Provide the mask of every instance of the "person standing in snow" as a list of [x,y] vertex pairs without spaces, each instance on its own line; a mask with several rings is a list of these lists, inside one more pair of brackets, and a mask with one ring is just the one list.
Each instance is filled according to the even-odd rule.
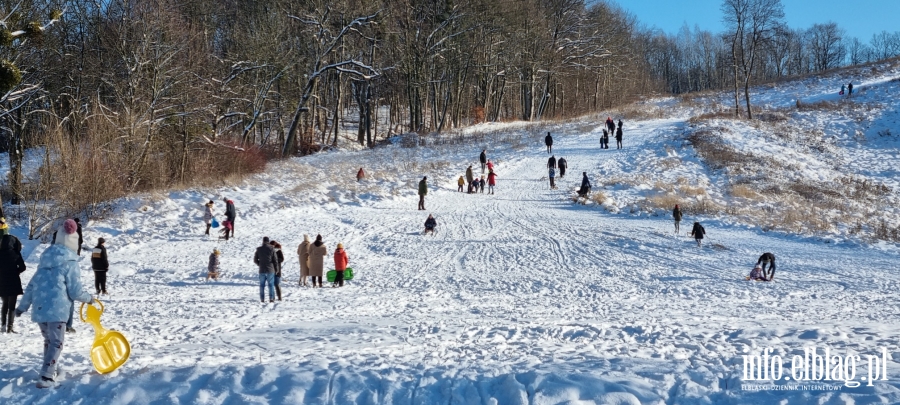
[[608,129],[604,128],[602,131],[602,136],[601,134],[600,141],[601,149],[605,149],[606,147],[605,142],[608,142]]
[[548,160],[547,166],[548,170],[550,168],[556,169],[557,167],[557,162],[555,156],[551,156]]
[[479,191],[480,193],[484,193],[485,181],[484,175],[483,177],[482,175],[479,181],[478,179],[479,187]]
[[362,167],[358,170],[356,177],[358,182],[360,182],[364,177],[365,179],[365,173]]
[[840,89],[839,95],[844,95],[845,91],[846,85],[842,84],[841,88]]
[[458,192],[463,192],[463,188],[465,184],[465,181],[464,176],[460,176],[457,183],[458,183]]
[[560,179],[564,178],[565,172],[567,168],[567,161],[563,158],[562,157],[557,161],[557,165],[560,173]]
[[621,149],[622,147],[622,140],[623,134],[622,130],[621,121],[619,121],[620,125],[616,130],[615,137],[617,144],[617,149]]
[[203,219],[206,225],[205,235],[210,235],[211,223],[214,216],[213,209],[214,203],[211,199],[210,201],[203,206],[205,207],[204,212]]
[[[773,281],[776,266],[775,263],[775,255],[769,252],[766,252],[761,255],[758,260],[757,265],[762,267],[762,272],[764,277],[767,278],[767,281]],[[768,266],[770,271],[771,272],[767,273],[766,268]]]
[[334,253],[335,273],[336,271],[333,287],[343,287],[344,272],[347,268],[349,261],[348,255],[344,249],[342,243],[338,243],[337,248]]
[[95,287],[97,295],[103,294],[107,294],[106,284],[109,265],[107,253],[105,246],[105,239],[101,237],[98,240],[98,244],[93,248],[91,258],[92,267],[95,277]]
[[309,260],[309,253],[310,243],[308,235],[304,233],[303,237],[303,241],[298,245],[297,252],[299,258],[300,264],[300,278],[299,285],[303,286],[307,286],[307,279],[310,275]]
[[465,174],[468,184],[468,192],[471,193],[472,191],[473,186],[474,178],[472,167],[472,165],[470,165],[467,169]]
[[424,201],[428,191],[427,182],[427,176],[424,176],[422,180],[418,184],[418,191],[419,199],[418,210],[425,210]]
[[282,271],[284,259],[284,255],[282,251],[282,246],[277,242],[273,240],[269,243],[271,244],[275,250],[277,260],[275,263],[275,267],[274,286],[278,301],[282,301],[282,296],[280,287],[280,283],[282,278]]
[[692,230],[690,235],[694,237],[697,243],[697,247],[701,247],[702,240],[705,235],[705,230],[702,225],[698,222],[694,222]]
[[430,213],[429,215],[425,222],[425,229],[424,234],[427,234],[426,235],[430,232],[433,234],[437,225],[436,220]]
[[315,241],[311,246],[309,251],[310,271],[310,275],[312,278],[314,288],[318,282],[318,287],[322,288],[322,279],[324,271],[324,259],[327,255],[327,248],[323,242],[321,235],[317,235]]
[[583,176],[582,181],[580,188],[578,192],[579,196],[582,197],[587,198],[588,194],[589,193],[591,188],[591,184],[587,175],[586,172],[583,172]]
[[545,138],[545,144],[547,148],[547,152],[550,153],[552,152],[553,139],[550,133],[551,132],[548,132],[546,137]]
[[680,222],[682,218],[682,212],[679,207],[680,206],[676,204],[673,210],[672,215],[674,222],[675,230],[675,234],[678,234],[680,231]]
[[852,82],[850,82],[847,87],[848,89],[848,99],[852,94],[853,86]]
[[497,177],[496,173],[492,170],[488,172],[488,180],[489,194],[494,194],[494,187],[496,184],[496,177]]
[[234,238],[234,234],[236,215],[236,211],[234,203],[232,200],[226,198],[222,198],[226,205],[225,215],[228,222],[229,222],[229,226],[225,226],[225,240],[229,240],[229,236]]
[[550,187],[551,190],[556,189],[555,182],[556,171],[554,168],[550,168],[548,173],[549,177]]
[[68,315],[69,309],[73,307],[75,301],[93,304],[96,300],[82,288],[76,253],[78,249],[77,223],[71,219],[65,221],[58,230],[53,245],[46,249],[41,256],[37,271],[26,288],[21,302],[16,310],[17,317],[28,311],[33,303],[35,308],[31,317],[39,325],[44,341],[43,364],[40,371],[40,379],[37,383],[37,388],[48,388],[55,385],[56,368],[62,351],[65,338],[64,328]]
[[254,263],[259,267],[260,295],[261,302],[265,303],[265,287],[268,286],[269,292],[270,302],[274,302],[275,299],[274,286],[276,267],[278,260],[273,246],[271,245],[268,237],[264,237],[262,245],[256,249],[254,257]]
[[27,268],[21,255],[21,244],[16,237],[10,234],[5,234],[0,239],[0,299],[2,299],[2,310],[0,310],[0,320],[2,320],[2,327],[0,327],[0,333],[16,333],[13,328],[16,303],[18,295],[22,295],[23,291],[20,276]]
[[611,117],[608,117],[606,121],[606,126],[608,130],[609,133],[613,133],[615,129],[615,124]]
[[487,160],[486,155],[486,149],[483,149],[483,150],[480,155],[479,159],[481,164],[482,172],[483,173],[485,173],[486,164]]
[[219,260],[220,252],[218,249],[214,249],[214,251],[210,254],[208,262],[208,271],[206,279],[207,281],[211,279],[217,280],[219,271]]
[[489,172],[494,169],[494,165],[491,160],[488,160],[486,165]]

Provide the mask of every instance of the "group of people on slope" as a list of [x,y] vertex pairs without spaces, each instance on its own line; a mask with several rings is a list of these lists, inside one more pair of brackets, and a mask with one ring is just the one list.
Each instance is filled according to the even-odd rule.
[[[225,210],[225,214],[226,220],[221,223],[223,229],[219,232],[223,233],[222,237],[227,241],[229,238],[234,236],[234,231],[236,216],[236,209],[233,201],[227,198],[223,198],[226,207]],[[206,226],[205,235],[210,235],[210,230],[213,224],[215,218],[214,209],[214,200],[209,200],[204,206],[203,220]]]
[[616,127],[616,124],[611,117],[608,117],[605,123],[605,127],[602,132],[602,135],[600,139],[601,149],[609,149],[609,138],[610,134],[614,134],[616,141],[617,149],[622,149],[622,138],[623,134],[622,130],[623,122],[620,118],[618,122],[618,127]]
[[[706,235],[705,229],[699,222],[695,221],[691,230],[690,235],[694,238],[696,242],[698,247],[702,247],[702,241]],[[680,223],[683,217],[683,213],[678,204],[676,204],[672,212],[672,216],[674,221],[675,231],[676,236],[680,231]]]
[[846,86],[842,84],[839,94],[840,95],[844,95],[845,93],[845,88],[847,91],[847,97],[849,98],[852,94],[853,89],[853,85],[852,82],[851,82],[846,85]]
[[494,194],[494,187],[496,184],[496,179],[497,175],[493,170],[493,163],[487,160],[487,166],[489,170],[486,181],[484,174],[479,178],[475,177],[473,173],[473,168],[471,164],[466,171],[465,176],[460,176],[457,182],[458,186],[458,192],[463,192],[463,189],[468,183],[467,194],[480,193],[484,193],[486,183],[488,187],[488,194]]
[[568,167],[567,165],[567,161],[562,157],[557,160],[553,154],[548,160],[547,166],[548,170],[548,175],[550,183],[550,189],[555,189],[557,188],[555,184],[556,170],[559,169],[559,176],[561,180],[563,178]]

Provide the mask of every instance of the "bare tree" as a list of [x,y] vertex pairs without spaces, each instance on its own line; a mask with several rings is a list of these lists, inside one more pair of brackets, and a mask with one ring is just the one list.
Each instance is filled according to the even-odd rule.
[[748,119],[752,119],[752,113],[750,101],[749,88],[756,59],[761,45],[770,39],[775,29],[780,26],[784,17],[783,5],[780,0],[724,0],[722,7],[724,18],[731,40],[735,101],[735,116],[739,115],[738,87],[739,83],[743,83]]

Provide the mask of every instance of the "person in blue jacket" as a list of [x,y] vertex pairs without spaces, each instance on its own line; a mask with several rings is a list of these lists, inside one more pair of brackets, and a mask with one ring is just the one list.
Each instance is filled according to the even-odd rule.
[[77,301],[91,304],[95,302],[92,296],[83,289],[78,266],[76,253],[79,247],[76,221],[69,219],[57,231],[54,242],[41,256],[37,270],[26,288],[21,302],[16,310],[16,317],[20,316],[34,306],[31,317],[39,326],[44,339],[43,364],[40,371],[40,379],[37,383],[37,388],[47,388],[55,385],[56,368],[63,348],[66,322],[68,320],[70,307]]

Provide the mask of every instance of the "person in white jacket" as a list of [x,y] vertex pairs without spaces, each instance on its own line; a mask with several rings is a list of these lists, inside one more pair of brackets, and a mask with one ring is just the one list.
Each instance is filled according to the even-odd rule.
[[37,383],[37,388],[47,388],[55,385],[56,368],[63,348],[66,324],[71,306],[77,301],[93,304],[94,298],[83,289],[77,262],[78,258],[76,254],[78,247],[77,223],[70,219],[65,221],[56,233],[54,244],[49,247],[41,256],[37,270],[26,288],[21,302],[16,310],[16,317],[20,316],[33,305],[32,320],[38,324],[44,339],[44,348],[43,363],[40,373],[40,379]]

